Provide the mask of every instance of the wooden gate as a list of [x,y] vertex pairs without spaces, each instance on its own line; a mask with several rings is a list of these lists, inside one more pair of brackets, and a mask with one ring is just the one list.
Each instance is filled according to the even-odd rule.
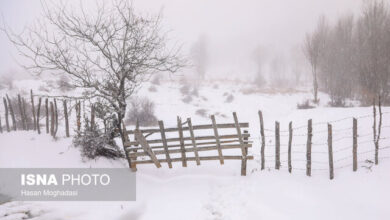
[[[125,131],[128,138],[125,143],[125,148],[131,170],[136,171],[137,164],[154,164],[157,168],[161,168],[161,163],[167,163],[169,168],[172,168],[172,162],[181,162],[183,167],[186,167],[188,161],[195,161],[197,165],[201,165],[201,161],[212,160],[219,160],[221,165],[226,160],[241,160],[241,175],[245,176],[247,160],[253,159],[253,156],[248,155],[248,148],[253,146],[248,140],[250,135],[247,130],[241,130],[249,127],[249,123],[239,123],[236,113],[233,113],[234,123],[221,124],[217,124],[214,115],[211,116],[211,124],[197,125],[193,125],[190,118],[183,122],[180,117],[177,117],[177,126],[172,128],[165,128],[163,121],[159,121],[159,127],[150,129],[139,129],[139,127],[133,130]],[[233,151],[228,155],[223,154],[228,150]],[[133,137],[131,142],[129,135]],[[155,140],[150,138],[156,136]]]

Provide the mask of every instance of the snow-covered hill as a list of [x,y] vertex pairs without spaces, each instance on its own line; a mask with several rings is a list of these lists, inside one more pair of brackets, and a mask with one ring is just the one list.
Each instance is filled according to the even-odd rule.
[[[365,159],[373,160],[372,125],[372,107],[334,108],[326,107],[327,95],[321,94],[321,107],[307,110],[296,110],[296,104],[312,96],[307,90],[278,92],[271,89],[257,91],[245,82],[224,81],[208,82],[194,89],[189,82],[187,92],[178,81],[163,81],[160,85],[146,84],[136,95],[151,98],[156,104],[156,117],[165,122],[167,127],[176,125],[176,116],[191,117],[194,124],[210,123],[209,114],[216,114],[217,122],[226,123],[233,123],[232,112],[237,112],[240,121],[249,122],[252,145],[250,152],[256,159],[248,162],[248,176],[240,177],[240,161],[229,161],[221,166],[217,161],[203,162],[201,166],[196,166],[195,161],[186,168],[182,168],[180,163],[176,163],[172,169],[168,169],[165,163],[162,168],[158,169],[151,165],[138,165],[137,180],[137,202],[12,202],[0,205],[0,219],[66,219],[78,220],[129,219],[321,219],[388,219],[390,212],[387,205],[390,201],[390,191],[388,187],[390,180],[390,161],[385,158],[390,156],[390,150],[380,150],[380,164],[369,169],[362,166],[372,166]],[[80,156],[79,150],[73,147],[71,138],[65,138],[60,127],[58,140],[54,140],[46,134],[38,135],[32,132],[21,131],[0,134],[0,167],[127,167],[126,160],[114,161],[103,158],[91,161],[84,161]],[[314,126],[313,149],[313,168],[312,177],[305,177],[304,165],[305,155],[297,153],[305,151],[307,119],[313,119]],[[335,171],[335,179],[331,181],[327,170],[327,147],[326,143],[327,135],[325,131],[328,121],[332,121],[334,131]],[[352,154],[352,148],[348,149],[352,144],[352,121],[351,117],[358,117],[359,153],[359,170],[353,173],[350,158],[344,159]],[[281,141],[282,168],[279,172],[273,169],[274,140],[272,131],[276,120],[281,123],[282,136]],[[288,128],[289,121],[293,121],[294,133],[293,174],[288,173],[286,164],[287,138],[282,132]],[[266,128],[270,130],[266,132],[266,170],[260,171],[260,137],[258,110],[262,110]],[[14,94],[19,90],[30,89],[29,85],[34,85],[33,89],[39,90],[38,82],[21,82],[16,83]],[[383,138],[390,133],[390,114],[383,114]],[[380,140],[381,148],[390,145],[389,139]],[[384,107],[382,112],[390,112],[390,108]],[[4,95],[4,89],[0,94]]]

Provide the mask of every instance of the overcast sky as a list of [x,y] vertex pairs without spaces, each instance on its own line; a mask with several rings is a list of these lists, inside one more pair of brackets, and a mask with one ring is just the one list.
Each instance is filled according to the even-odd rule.
[[[288,52],[293,47],[302,43],[305,33],[313,29],[319,16],[323,14],[332,20],[340,16],[350,13],[357,13],[361,6],[361,0],[141,0],[134,1],[137,10],[144,12],[156,13],[163,10],[165,26],[173,31],[171,35],[188,49],[200,35],[205,35],[210,44],[214,65],[233,64],[237,66],[245,66],[248,61],[248,55],[258,45],[264,45],[274,51]],[[20,30],[40,15],[41,6],[39,0],[0,0],[0,10],[6,23],[16,30]],[[4,34],[0,32],[0,74],[11,71],[15,71],[19,69],[15,60],[20,60]]]

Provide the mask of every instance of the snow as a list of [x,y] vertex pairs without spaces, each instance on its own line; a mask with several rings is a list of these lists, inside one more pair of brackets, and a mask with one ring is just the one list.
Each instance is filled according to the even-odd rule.
[[[358,145],[359,167],[358,172],[352,172],[351,161],[341,159],[350,155],[352,150],[341,150],[352,145],[352,121],[351,117],[364,116],[372,114],[372,107],[330,108],[326,106],[328,98],[326,94],[320,93],[321,104],[318,108],[306,110],[296,110],[296,104],[312,96],[306,88],[301,91],[280,93],[274,92],[248,93],[252,86],[246,82],[236,83],[230,81],[207,83],[200,87],[198,97],[194,96],[190,103],[183,103],[184,96],[179,91],[181,87],[177,81],[165,81],[160,85],[155,85],[157,92],[147,91],[150,85],[146,84],[137,94],[148,97],[156,103],[156,116],[164,122],[166,127],[176,126],[176,116],[180,116],[184,119],[191,116],[193,124],[210,123],[210,119],[196,114],[197,109],[204,109],[210,114],[216,114],[217,122],[233,123],[232,112],[236,110],[240,122],[250,122],[249,132],[254,146],[249,152],[256,159],[248,162],[247,177],[240,177],[240,161],[226,161],[224,166],[217,161],[204,162],[199,166],[189,161],[188,168],[182,168],[180,163],[174,163],[173,168],[168,170],[166,163],[159,170],[152,165],[139,165],[137,173],[137,201],[133,202],[11,202],[0,205],[0,220],[29,218],[36,219],[70,219],[74,220],[133,219],[167,219],[178,220],[187,219],[321,219],[388,219],[390,212],[387,205],[390,201],[390,191],[388,187],[390,180],[390,160],[381,159],[379,166],[373,166],[371,170],[362,167],[367,159],[373,160],[373,152],[363,153],[373,149],[372,135],[365,135],[372,133],[372,117],[363,117],[358,119],[359,142],[365,142]],[[38,135],[31,131],[22,131],[0,134],[0,167],[127,167],[126,160],[115,161],[103,159],[84,161],[80,156],[79,150],[71,145],[71,138],[66,138],[60,126],[57,141],[45,134]],[[305,167],[305,154],[293,154],[293,174],[288,173],[286,164],[287,138],[283,132],[288,128],[288,123],[293,120],[294,134],[294,152],[305,151],[306,135],[307,119],[313,119],[314,128],[313,147],[313,166],[312,177],[306,177],[305,171],[296,169]],[[273,131],[267,131],[266,160],[266,170],[260,172],[260,162],[259,158],[260,146],[258,110],[262,110],[266,128],[272,130],[277,119],[281,125],[281,154],[282,166],[280,171],[274,170]],[[327,167],[328,155],[320,152],[326,152],[327,126],[326,121],[333,121],[335,161],[335,179],[330,181]],[[16,91],[29,88],[30,82],[18,82]],[[384,114],[383,126],[390,125],[390,114]],[[390,157],[390,150],[382,149],[379,157]],[[381,148],[390,145],[389,139],[383,139],[380,143]],[[225,103],[227,94],[231,94],[235,97],[231,103]],[[382,138],[390,132],[389,127],[383,127]],[[390,112],[390,107],[384,107],[382,112]],[[6,91],[0,91],[1,96]]]

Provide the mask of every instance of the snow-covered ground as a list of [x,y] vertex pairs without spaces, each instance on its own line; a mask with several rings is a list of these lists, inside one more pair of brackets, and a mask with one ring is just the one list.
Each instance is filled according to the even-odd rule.
[[[390,181],[390,161],[385,158],[390,156],[390,151],[387,147],[380,151],[380,164],[369,169],[371,163],[365,161],[373,159],[372,124],[372,107],[334,108],[325,107],[328,99],[325,94],[320,94],[321,104],[318,108],[306,110],[297,110],[296,105],[312,95],[306,90],[277,92],[271,89],[259,91],[254,90],[250,84],[244,82],[224,81],[203,84],[196,93],[189,85],[190,95],[183,95],[180,91],[182,87],[177,81],[165,81],[158,85],[146,84],[137,95],[148,97],[156,103],[156,116],[165,122],[166,127],[176,126],[176,115],[184,118],[191,117],[193,124],[211,123],[208,114],[216,114],[217,122],[226,123],[233,123],[232,112],[236,110],[240,122],[250,122],[249,134],[254,147],[248,152],[256,157],[248,163],[248,176],[240,177],[240,161],[227,161],[222,167],[218,161],[202,162],[202,166],[196,166],[195,161],[186,168],[182,168],[180,163],[176,163],[172,169],[168,169],[166,163],[159,170],[152,165],[139,165],[137,175],[137,202],[12,202],[0,205],[0,219],[62,219],[82,220],[118,219],[122,220],[139,219],[297,219],[388,219],[390,215],[390,192],[388,188]],[[116,161],[101,159],[90,161],[83,161],[77,148],[73,148],[71,138],[65,138],[60,126],[58,139],[54,140],[46,134],[38,135],[32,132],[14,132],[0,134],[0,167],[127,167],[126,160]],[[313,168],[312,177],[305,177],[305,161],[306,125],[308,119],[313,119]],[[332,121],[334,132],[334,141],[335,179],[331,181],[328,177],[327,132],[327,121]],[[352,173],[351,161],[352,147],[352,121],[351,117],[359,117],[358,122],[359,145],[358,150],[359,170]],[[281,124],[281,152],[282,168],[278,171],[274,170],[273,127],[276,120]],[[258,110],[262,110],[264,117],[266,130],[266,170],[260,172],[260,136]],[[287,153],[287,139],[285,131],[292,120],[294,130],[293,149],[293,173],[289,174],[286,167]],[[381,147],[390,146],[390,141],[386,138],[390,132],[390,114],[384,114]],[[15,88],[21,88],[38,90],[38,83],[21,81],[16,83]],[[390,112],[390,107],[384,107],[382,112]],[[201,111],[206,112],[206,117],[199,115]],[[1,97],[5,91],[0,91]]]

